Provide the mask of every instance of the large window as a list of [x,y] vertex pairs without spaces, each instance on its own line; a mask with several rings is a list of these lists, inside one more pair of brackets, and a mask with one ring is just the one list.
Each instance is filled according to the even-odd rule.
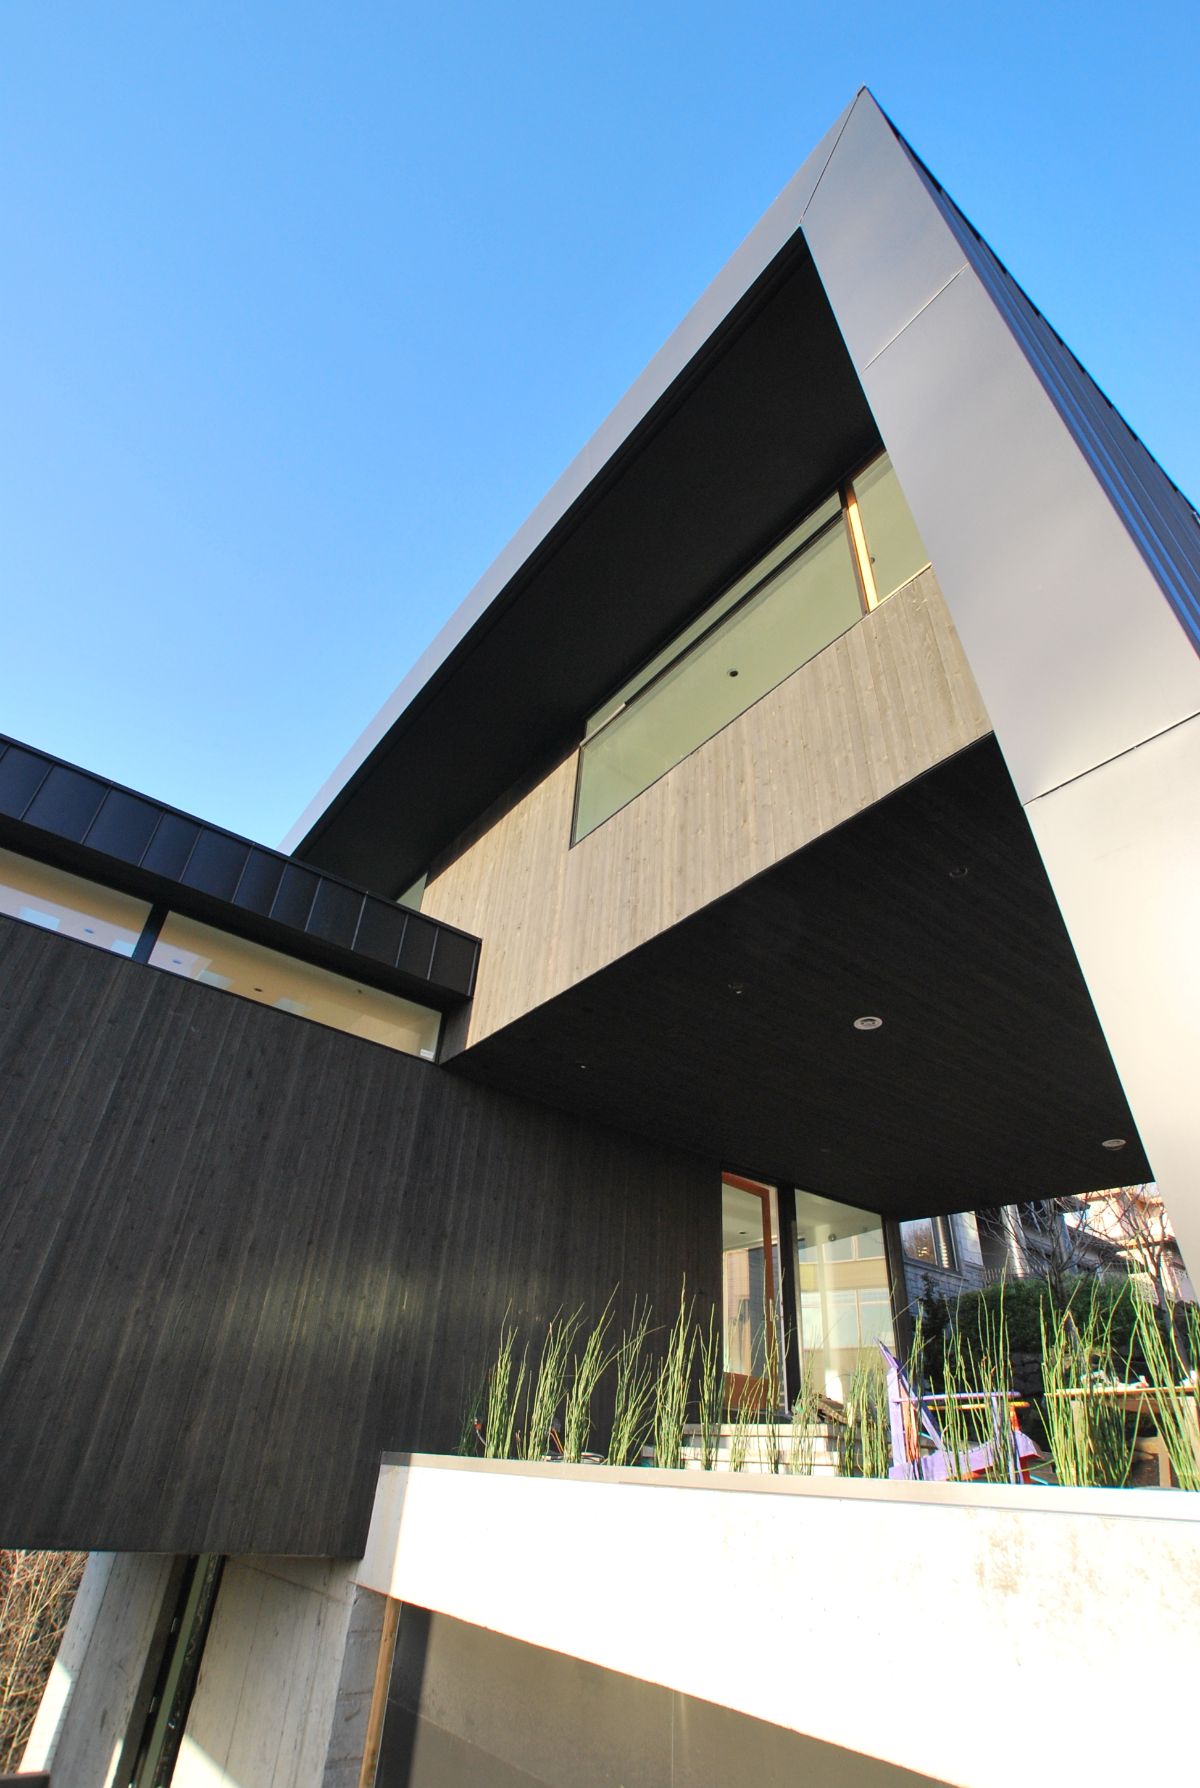
[[857,622],[865,612],[912,578],[928,561],[889,459],[884,454],[810,515],[690,625],[589,719],[580,755],[573,842],[584,837]]
[[402,1052],[433,1059],[437,1048],[440,1015],[415,1003],[173,913],[166,920],[148,960],[151,965],[297,1016],[374,1041]]
[[150,913],[149,904],[30,858],[0,848],[0,911],[15,918],[128,957],[132,955]]
[[804,1366],[817,1390],[837,1399],[845,1398],[856,1364],[865,1352],[876,1356],[875,1342],[893,1343],[892,1314],[881,1218],[876,1214],[798,1189],[795,1193],[797,1294]]

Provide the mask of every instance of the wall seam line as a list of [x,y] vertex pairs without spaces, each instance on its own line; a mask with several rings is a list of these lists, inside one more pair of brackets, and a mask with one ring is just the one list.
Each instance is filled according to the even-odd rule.
[[1094,773],[1185,726],[1200,718],[1200,710],[1196,710],[1172,723],[1070,777],[1021,803],[1027,811],[1037,803],[1084,779]]

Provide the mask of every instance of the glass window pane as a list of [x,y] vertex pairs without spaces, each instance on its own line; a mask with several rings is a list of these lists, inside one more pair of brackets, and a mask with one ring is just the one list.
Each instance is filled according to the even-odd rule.
[[843,1399],[860,1352],[873,1349],[877,1339],[892,1343],[891,1299],[880,1215],[806,1192],[796,1191],[797,1288],[804,1362],[818,1391],[836,1399]]
[[[581,758],[575,839],[582,838],[858,621],[861,607],[846,530],[835,524],[771,571],[756,593],[678,656],[678,640],[664,657],[675,659],[616,716],[584,742]],[[710,613],[696,624],[696,631],[708,624]],[[763,575],[760,566],[750,579]]]
[[405,999],[173,913],[165,923],[149,959],[151,965],[406,1053],[434,1059],[438,1040],[439,1014]]
[[855,478],[853,487],[858,504],[879,599],[883,599],[909,581],[930,562],[888,455],[884,454]]
[[149,904],[37,861],[0,848],[0,912],[130,957],[149,915]]

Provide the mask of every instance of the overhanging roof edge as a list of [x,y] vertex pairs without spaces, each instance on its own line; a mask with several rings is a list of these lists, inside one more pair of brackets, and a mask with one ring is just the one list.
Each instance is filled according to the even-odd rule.
[[861,88],[637,378],[506,545],[347,752],[285,836],[279,848],[290,854],[317,837],[352,782],[404,713],[476,627],[522,567],[643,420],[795,234],[849,117],[869,90]]

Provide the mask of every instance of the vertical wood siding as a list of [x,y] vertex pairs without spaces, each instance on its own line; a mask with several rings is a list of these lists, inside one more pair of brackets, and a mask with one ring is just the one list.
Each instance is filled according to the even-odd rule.
[[422,910],[481,936],[484,944],[467,1041],[479,1041],[765,870],[989,731],[989,721],[931,569],[926,570],[571,849],[576,753],[430,876]]
[[469,1388],[509,1306],[522,1319],[543,1319],[561,1305],[601,1304],[614,1285],[668,1306],[686,1270],[690,1287],[712,1296],[719,1267],[718,1166],[458,1080],[426,1063],[0,918],[0,1433],[0,1545],[121,1550],[259,1552],[353,1556],[362,1549],[380,1452],[453,1445]]

